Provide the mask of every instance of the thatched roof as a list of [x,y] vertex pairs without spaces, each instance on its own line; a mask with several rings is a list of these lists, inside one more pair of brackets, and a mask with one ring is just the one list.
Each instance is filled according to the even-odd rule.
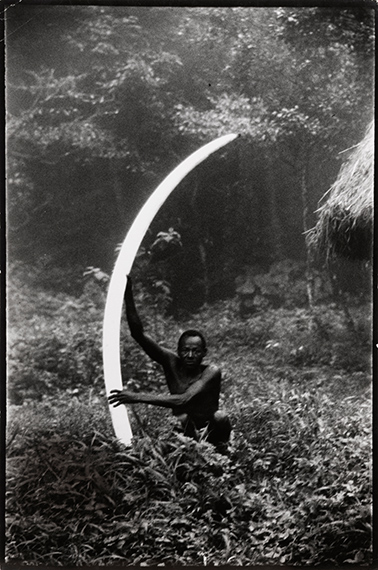
[[309,233],[307,237],[309,244],[319,252],[328,256],[340,255],[352,259],[358,259],[362,260],[371,259],[372,253],[373,225],[373,184],[374,162],[374,124],[371,123],[364,138],[353,150],[349,158],[343,165],[335,182],[321,200],[326,200],[318,210],[318,221],[316,225]]

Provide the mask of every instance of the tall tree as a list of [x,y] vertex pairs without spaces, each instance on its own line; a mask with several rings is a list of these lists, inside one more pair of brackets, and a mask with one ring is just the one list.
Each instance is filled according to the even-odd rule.
[[[296,199],[298,212],[302,217],[301,231],[305,231],[310,227],[317,201],[325,190],[322,173],[342,149],[355,142],[372,115],[372,99],[369,90],[372,78],[372,34],[373,10],[362,13],[337,9],[323,11],[319,9],[285,9],[253,11],[234,9],[238,19],[237,32],[233,38],[234,46],[231,70],[225,70],[229,82],[222,81],[225,91],[211,98],[212,106],[206,110],[182,106],[178,108],[178,123],[184,124],[187,133],[202,132],[206,134],[221,133],[233,126],[245,135],[253,145],[260,149],[261,160],[266,162],[269,173],[285,169],[293,187],[287,189],[286,200],[282,198],[282,183],[271,174],[265,183],[269,208],[269,231],[276,236],[284,233],[278,212],[286,213],[288,205]],[[271,244],[277,257],[282,255],[280,238]],[[361,56],[363,52],[370,61],[370,67]],[[345,21],[350,22],[346,29],[341,28]],[[301,248],[305,248],[305,241],[302,237]]]
[[[26,72],[17,66],[17,54],[24,49],[24,37],[14,38],[10,26],[8,46],[10,64],[8,104],[9,191],[12,195],[9,211],[10,244],[18,246],[16,231],[33,232],[33,221],[38,215],[39,225],[45,230],[34,241],[35,256],[59,243],[60,257],[64,261],[61,245],[67,243],[67,253],[73,246],[68,228],[50,225],[53,219],[65,219],[71,224],[81,211],[81,218],[75,228],[82,227],[84,242],[90,238],[84,232],[95,203],[98,207],[102,195],[103,209],[99,208],[91,223],[98,229],[105,224],[111,232],[111,223],[105,219],[119,218],[118,228],[130,219],[147,192],[134,196],[125,188],[138,188],[137,177],[157,177],[164,163],[168,162],[167,145],[162,143],[162,133],[170,131],[166,119],[169,115],[170,97],[166,87],[178,61],[176,56],[164,51],[158,31],[151,38],[131,10],[118,10],[94,7],[87,7],[78,14],[71,8],[61,8],[53,15],[47,7],[46,16],[56,32],[57,18],[63,16],[66,32],[51,36],[43,31],[38,46],[48,53],[54,50],[56,67],[46,67],[38,56],[28,60],[29,68]],[[152,7],[137,13],[154,20]],[[69,71],[61,61],[61,50],[70,62]],[[62,199],[69,187],[70,202]],[[39,7],[34,15],[41,17],[45,12]],[[34,253],[27,248],[26,254],[31,259]],[[46,216],[46,226],[40,216],[43,211]]]
[[18,5],[8,25],[8,178],[9,242],[16,255],[32,260],[46,253],[55,264],[77,263],[111,267],[114,247],[146,197],[169,170],[197,146],[215,136],[234,131],[244,135],[241,140],[198,170],[199,197],[194,218],[189,204],[195,194],[193,178],[185,182],[185,190],[169,201],[160,215],[163,230],[179,224],[195,250],[201,252],[203,280],[208,291],[214,289],[223,268],[264,260],[267,264],[286,255],[304,255],[303,225],[310,225],[311,212],[338,170],[337,153],[358,140],[371,109],[369,65],[362,53],[369,34],[363,32],[364,18],[356,18],[345,32],[338,23],[339,10],[326,14],[315,9],[146,7],[55,7]]

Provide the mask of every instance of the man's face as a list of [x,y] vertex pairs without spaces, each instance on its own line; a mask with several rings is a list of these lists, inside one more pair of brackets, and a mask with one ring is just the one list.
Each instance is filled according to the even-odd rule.
[[201,337],[195,336],[190,336],[184,338],[179,347],[178,353],[185,366],[190,369],[198,367],[201,363],[206,353],[206,349],[204,349]]

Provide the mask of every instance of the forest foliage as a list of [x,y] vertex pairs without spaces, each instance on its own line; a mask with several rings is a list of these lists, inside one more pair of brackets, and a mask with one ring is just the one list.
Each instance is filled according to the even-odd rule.
[[[369,8],[267,8],[54,6],[17,4],[6,11],[7,59],[7,165],[8,309],[7,508],[7,561],[12,564],[66,566],[101,565],[359,565],[371,563],[371,332],[370,271],[367,265],[334,260],[330,272],[312,266],[312,302],[308,294],[308,261],[304,233],[313,224],[318,201],[335,180],[346,150],[360,141],[373,114],[372,83],[374,12]],[[221,407],[229,413],[234,431],[227,456],[220,455],[205,441],[196,442],[182,436],[168,411],[137,404],[129,409],[134,436],[132,449],[122,448],[114,437],[104,389],[101,341],[105,297],[115,255],[135,215],[159,182],[186,156],[211,139],[233,131],[243,135],[195,169],[165,203],[145,237],[133,266],[136,302],[147,331],[158,341],[174,349],[179,333],[188,328],[201,328],[209,342],[209,359],[221,367],[223,376]],[[122,378],[128,389],[164,391],[162,371],[135,345],[122,321]]]
[[359,142],[373,114],[372,89],[374,14],[371,8],[260,8],[168,7],[34,6],[23,5],[7,10],[8,247],[11,256],[39,267],[42,275],[63,267],[68,280],[56,276],[55,288],[69,287],[68,275],[72,274],[71,292],[79,289],[83,267],[94,266],[109,272],[114,262],[113,253],[146,198],[169,171],[199,145],[227,132],[238,132],[243,136],[204,164],[186,179],[164,206],[146,238],[147,249],[158,233],[173,228],[182,238],[184,252],[179,273],[187,281],[197,267],[198,289],[209,289],[213,299],[223,296],[215,284],[223,271],[226,297],[229,286],[244,265],[259,263],[267,267],[283,258],[305,259],[304,231],[313,225],[318,201],[335,179],[344,155],[339,153]]
[[[8,385],[7,474],[7,561],[16,564],[80,566],[96,564],[139,565],[319,565],[369,564],[371,560],[371,418],[370,305],[359,302],[351,306],[356,332],[349,331],[344,314],[328,297],[315,307],[322,326],[313,327],[309,309],[295,305],[292,297],[282,308],[263,308],[247,318],[240,317],[237,299],[221,301],[179,321],[163,314],[157,304],[148,304],[149,292],[136,286],[137,303],[148,333],[173,349],[181,330],[194,327],[202,329],[209,341],[209,360],[217,363],[223,371],[221,406],[230,416],[233,432],[228,456],[219,455],[210,444],[183,437],[168,410],[141,405],[128,406],[134,436],[132,449],[126,449],[115,441],[105,395],[101,354],[101,333],[104,299],[100,285],[91,283],[80,298],[61,293],[57,296],[28,283],[27,273],[18,268],[10,283],[12,325],[9,332],[10,358]],[[142,352],[122,325],[122,372],[124,385],[133,390],[166,391],[161,369]]]

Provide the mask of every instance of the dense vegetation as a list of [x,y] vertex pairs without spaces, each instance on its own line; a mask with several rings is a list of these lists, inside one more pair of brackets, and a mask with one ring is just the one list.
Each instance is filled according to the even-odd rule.
[[[280,565],[367,564],[371,561],[371,453],[370,270],[367,264],[332,259],[326,273],[306,246],[305,235],[315,220],[319,199],[333,183],[346,152],[360,140],[372,118],[374,12],[367,4],[360,8],[252,8],[32,5],[19,2],[6,8],[7,64],[7,204],[8,274],[7,560],[18,565]],[[183,437],[168,411],[140,405],[129,407],[134,436],[132,449],[123,449],[114,438],[103,386],[101,338],[105,294],[116,250],[142,204],[157,185],[188,154],[214,138],[233,131],[243,135],[196,168],[170,196],[149,229],[133,267],[138,306],[151,336],[173,348],[182,329],[201,328],[209,340],[209,358],[223,368],[222,407],[229,412],[234,429],[228,456],[217,454],[210,445]],[[165,390],[161,371],[139,349],[122,327],[124,385],[135,390]]]
[[[7,10],[8,211],[10,255],[39,267],[42,279],[55,273],[55,286],[77,294],[83,267],[92,266],[111,271],[113,252],[148,195],[174,166],[204,143],[227,132],[240,132],[241,138],[198,168],[168,200],[146,239],[147,248],[154,240],[157,232],[173,228],[180,234],[185,252],[174,272],[178,281],[191,282],[192,286],[178,302],[192,308],[194,303],[221,298],[233,293],[231,284],[245,264],[260,263],[266,267],[286,257],[305,259],[304,231],[313,224],[319,199],[334,181],[346,151],[361,139],[373,115],[373,59],[374,11],[368,7],[347,9],[231,8],[58,6],[20,5]],[[66,279],[56,269],[63,268]]]
[[[232,416],[233,434],[228,456],[219,455],[207,442],[195,442],[176,432],[174,420],[166,410],[140,405],[129,406],[134,435],[132,450],[123,449],[114,439],[104,392],[100,346],[104,296],[98,285],[88,284],[81,298],[55,293],[29,286],[30,277],[18,266],[10,281],[10,362],[8,391],[10,404],[8,409],[7,560],[18,564],[61,565],[121,564],[132,565],[368,564],[371,560],[371,408],[369,303],[349,303],[356,333],[350,331],[343,312],[327,297],[315,307],[317,325],[306,307],[297,307],[290,297],[280,309],[266,308],[245,319],[240,317],[237,298],[221,301],[179,322],[162,315],[155,304],[142,303],[149,294],[138,286],[138,304],[149,331],[156,339],[173,347],[180,330],[194,326],[203,329],[209,340],[209,359],[223,367],[222,407]],[[123,331],[123,372],[125,384],[134,389],[165,390],[161,373],[132,340],[125,327]]]

